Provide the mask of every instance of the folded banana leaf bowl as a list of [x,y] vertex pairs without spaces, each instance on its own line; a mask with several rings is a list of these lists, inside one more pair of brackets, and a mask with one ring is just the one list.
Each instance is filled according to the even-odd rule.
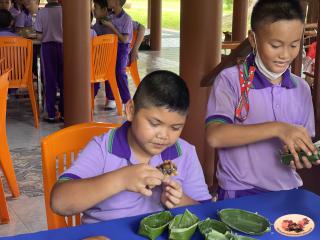
[[153,214],[146,217],[141,220],[138,233],[139,234],[149,239],[154,240],[163,233],[164,230],[168,229],[168,239],[176,240],[186,240],[191,239],[197,228],[205,240],[253,240],[256,238],[241,235],[234,232],[234,230],[249,235],[262,235],[271,230],[270,222],[264,217],[256,213],[251,212],[239,209],[233,209],[229,208],[218,211],[218,215],[221,221],[208,218],[202,221],[200,221],[198,217],[187,209],[186,208],[185,213],[172,216],[171,212],[167,211]]

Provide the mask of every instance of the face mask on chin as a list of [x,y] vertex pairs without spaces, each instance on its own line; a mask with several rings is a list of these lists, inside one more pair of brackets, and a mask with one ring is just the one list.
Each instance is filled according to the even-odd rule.
[[271,71],[268,70],[264,64],[260,56],[258,51],[256,37],[254,32],[253,31],[254,36],[255,46],[255,64],[256,66],[262,74],[266,77],[271,81],[273,81],[281,77],[283,73],[288,69],[286,68],[283,72],[279,73],[275,73]]

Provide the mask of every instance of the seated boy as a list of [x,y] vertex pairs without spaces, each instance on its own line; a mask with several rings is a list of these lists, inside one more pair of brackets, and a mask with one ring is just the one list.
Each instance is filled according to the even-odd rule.
[[[79,155],[73,165],[60,176],[51,193],[51,208],[60,215],[71,215],[83,212],[82,223],[90,223],[105,220],[131,216],[192,204],[211,199],[194,146],[179,138],[188,114],[189,100],[189,93],[185,82],[177,75],[168,71],[156,71],[147,75],[139,85],[133,98],[126,106],[127,121],[120,127],[92,140]],[[176,165],[178,174],[173,177],[166,177],[156,168],[166,160],[170,160]]]
[[8,10],[2,9],[0,9],[0,36],[18,36],[13,32],[13,28],[12,27],[14,22],[13,18],[11,14]]

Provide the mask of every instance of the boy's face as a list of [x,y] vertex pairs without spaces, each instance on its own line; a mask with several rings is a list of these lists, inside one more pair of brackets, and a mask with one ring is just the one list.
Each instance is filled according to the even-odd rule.
[[101,6],[99,4],[95,3],[93,5],[93,12],[96,19],[100,19],[106,17],[107,15],[107,8],[101,8]]
[[173,112],[163,107],[154,107],[144,108],[140,109],[137,113],[134,113],[134,109],[132,100],[126,105],[126,112],[128,121],[131,121],[131,127],[129,131],[128,138],[128,142],[136,157],[145,157],[150,159],[153,156],[159,154],[171,145],[175,144],[181,133],[186,120],[186,115],[177,112]]
[[0,0],[0,9],[9,10],[11,7],[11,0]]
[[30,10],[38,5],[38,4],[37,0],[23,0],[23,5],[24,5],[26,9]]
[[[303,29],[303,23],[299,20],[282,20],[269,24],[265,24],[259,28],[255,34],[256,41],[259,54],[264,64],[269,71],[276,73],[280,73],[286,70],[299,53],[300,47],[300,43],[302,35]],[[255,47],[254,38],[253,33],[250,33],[250,42],[253,47]]]

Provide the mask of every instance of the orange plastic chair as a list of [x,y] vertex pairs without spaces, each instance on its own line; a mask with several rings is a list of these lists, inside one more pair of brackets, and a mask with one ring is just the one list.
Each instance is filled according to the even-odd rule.
[[116,65],[117,55],[118,39],[117,35],[111,34],[104,35],[98,36],[92,39],[91,54],[91,95],[92,115],[93,117],[94,101],[94,83],[100,82],[104,82],[108,80],[110,84],[112,92],[114,96],[117,108],[117,112],[119,116],[122,116],[122,103],[116,79]]
[[32,40],[26,39],[19,37],[0,37],[0,57],[5,59],[0,63],[0,73],[2,73],[7,69],[13,69],[9,75],[9,88],[27,88],[29,95],[32,107],[34,118],[34,124],[37,129],[39,126],[39,113],[37,104],[33,85],[32,72],[32,61],[33,51]]
[[[130,73],[134,82],[137,88],[140,83],[140,78],[138,70],[137,61],[136,59],[135,61],[131,62],[130,65],[127,66],[126,71]],[[137,31],[134,31],[132,41],[130,46],[131,48],[132,49],[136,41],[137,35]]]
[[[1,141],[0,155],[1,165],[5,162],[2,155],[3,151],[3,140],[4,138],[6,144],[6,135],[5,128],[6,130],[5,124],[6,108],[7,96],[8,88],[9,84],[7,79],[8,79],[9,72],[7,72],[0,76],[0,126],[3,131],[1,131],[0,139]],[[0,222],[1,224],[8,223],[10,219],[9,220],[9,215],[6,200],[5,194],[3,188],[2,182],[0,177]],[[12,166],[12,164],[11,159],[6,159],[11,161],[10,162]],[[7,143],[6,145],[4,147],[7,147]]]
[[80,150],[84,148],[89,141],[95,136],[108,132],[110,129],[121,126],[119,124],[90,122],[90,123],[77,124],[58,131],[42,139],[41,143],[42,151],[42,162],[43,174],[44,192],[46,211],[48,229],[54,229],[64,227],[79,225],[80,223],[80,214],[72,216],[64,217],[53,213],[50,206],[50,192],[59,175],[65,170],[70,167],[73,160],[75,160]]
[[8,80],[7,80],[10,73],[10,71],[5,72],[2,76],[1,74],[0,80],[1,78],[0,101],[0,130],[1,128],[0,135],[0,165],[2,169],[7,181],[11,192],[13,197],[15,198],[19,197],[20,194],[19,189],[16,178],[12,161],[7,140],[6,129],[6,112],[7,102],[8,84],[9,84]]

